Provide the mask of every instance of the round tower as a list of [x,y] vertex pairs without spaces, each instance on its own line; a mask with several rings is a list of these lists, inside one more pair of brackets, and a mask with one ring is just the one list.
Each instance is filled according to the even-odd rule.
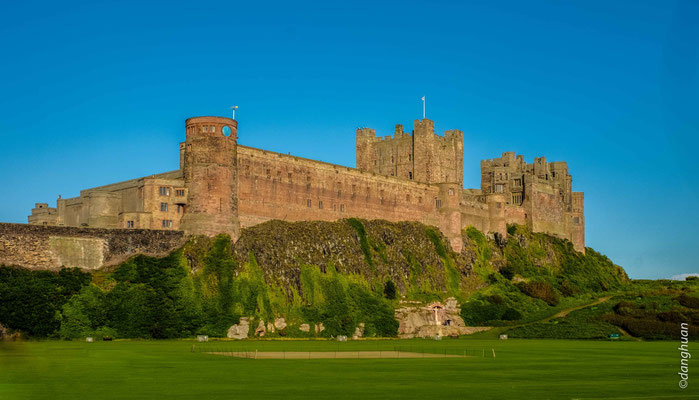
[[239,235],[237,181],[237,121],[229,118],[219,117],[194,117],[186,120],[186,137],[184,149],[183,175],[188,192],[187,203],[181,222],[181,229],[187,233],[211,236],[221,233],[228,233],[235,241]]

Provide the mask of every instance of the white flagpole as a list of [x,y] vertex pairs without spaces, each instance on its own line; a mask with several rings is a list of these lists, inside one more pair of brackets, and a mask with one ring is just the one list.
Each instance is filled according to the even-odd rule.
[[427,118],[426,117],[426,96],[424,96],[422,97],[423,105],[423,119]]

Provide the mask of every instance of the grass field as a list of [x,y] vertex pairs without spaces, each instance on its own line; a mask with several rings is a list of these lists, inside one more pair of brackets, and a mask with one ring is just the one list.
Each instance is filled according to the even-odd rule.
[[[209,342],[201,345],[193,341],[123,341],[90,343],[57,341],[0,343],[0,399],[268,399],[275,398],[298,399],[590,399],[699,399],[699,371],[695,382],[692,362],[690,366],[689,388],[683,390],[678,387],[679,356],[676,342],[529,340],[512,340],[504,341],[470,338],[455,340],[387,340],[339,342],[321,341],[283,341]],[[207,354],[195,346],[206,346],[205,350],[231,351],[243,348],[262,352],[309,351],[390,351],[398,347],[407,351],[456,354],[467,349],[475,354],[494,349],[496,357],[413,358],[409,359],[248,359]]]

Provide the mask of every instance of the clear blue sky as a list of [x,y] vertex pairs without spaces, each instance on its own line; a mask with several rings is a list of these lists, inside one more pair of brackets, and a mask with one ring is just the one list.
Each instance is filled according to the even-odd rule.
[[229,115],[229,105],[239,105],[239,143],[354,167],[354,133],[357,126],[374,127],[379,134],[391,134],[397,122],[409,127],[421,114],[420,96],[428,95],[428,114],[440,132],[455,128],[465,131],[464,186],[479,188],[479,160],[513,150],[531,162],[536,155],[568,162],[575,191],[585,191],[587,244],[605,254],[636,278],[657,278],[699,271],[699,179],[696,154],[699,149],[699,1],[680,1],[625,1],[349,2],[192,2],[130,3],[3,2],[0,23],[0,168],[3,188],[0,221],[25,222],[34,202],[54,202],[58,194],[71,198],[85,188],[178,168],[178,142],[184,139],[184,118],[201,115]]

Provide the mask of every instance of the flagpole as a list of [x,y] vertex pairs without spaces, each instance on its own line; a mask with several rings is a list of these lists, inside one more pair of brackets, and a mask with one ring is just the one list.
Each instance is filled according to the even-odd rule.
[[422,97],[423,103],[423,119],[427,118],[426,117],[426,96],[424,96]]

